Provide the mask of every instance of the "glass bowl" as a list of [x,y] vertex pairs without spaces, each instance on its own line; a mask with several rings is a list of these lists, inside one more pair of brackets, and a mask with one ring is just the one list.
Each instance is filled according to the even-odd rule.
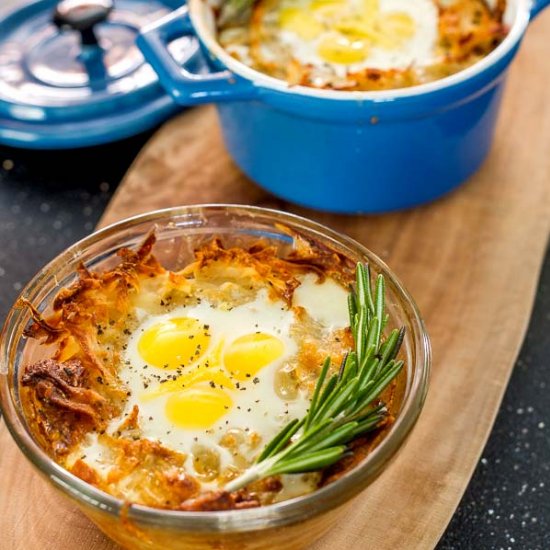
[[[7,426],[21,451],[50,483],[72,501],[113,540],[125,547],[141,549],[150,548],[200,550],[204,548],[289,550],[303,548],[324,534],[345,510],[347,504],[379,475],[402,445],[418,417],[426,395],[430,365],[430,344],[424,325],[414,301],[390,269],[374,254],[352,239],[311,221],[287,213],[255,207],[228,205],[201,205],[162,210],[130,218],[97,232],[68,248],[38,273],[26,287],[9,313],[1,334],[0,347],[0,402]],[[217,512],[191,512],[169,511],[128,504],[97,489],[71,474],[51,459],[34,441],[22,413],[19,391],[19,380],[29,344],[22,333],[31,320],[29,311],[20,298],[28,299],[40,312],[48,309],[55,295],[74,280],[76,267],[82,261],[89,269],[109,269],[119,261],[115,253],[122,247],[135,247],[154,226],[158,239],[153,252],[169,269],[179,269],[188,262],[197,243],[218,235],[232,243],[245,244],[261,237],[268,239],[282,249],[292,247],[293,239],[285,228],[346,255],[354,261],[368,262],[374,275],[381,273],[386,277],[387,306],[390,327],[403,325],[407,329],[401,352],[406,365],[403,377],[401,405],[395,421],[380,444],[356,467],[334,482],[308,495],[258,508]]]

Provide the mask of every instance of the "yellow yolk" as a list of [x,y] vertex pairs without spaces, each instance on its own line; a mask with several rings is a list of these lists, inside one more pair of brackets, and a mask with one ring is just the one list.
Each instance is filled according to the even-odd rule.
[[221,389],[235,389],[235,385],[226,373],[220,367],[212,368],[200,366],[195,370],[177,377],[175,380],[170,380],[164,383],[154,390],[145,392],[141,395],[141,399],[147,401],[167,393],[176,392],[185,388],[189,388],[197,384],[205,382],[213,384]]
[[384,22],[384,29],[387,35],[394,35],[404,40],[411,38],[415,32],[415,23],[409,15],[401,12],[394,12],[386,15]]
[[318,54],[325,60],[333,63],[348,64],[359,62],[366,58],[368,54],[368,46],[363,40],[351,40],[344,36],[336,34],[330,35],[323,38],[318,47]]
[[323,31],[323,27],[319,21],[317,21],[313,15],[304,12],[297,8],[283,8],[279,15],[279,23],[282,28],[293,32],[305,40],[313,40]]
[[367,59],[372,46],[389,50],[401,47],[404,42],[412,38],[416,31],[415,21],[407,13],[399,11],[380,11],[379,0],[364,0],[358,4],[354,4],[349,0],[312,0],[309,4],[298,7],[287,7],[280,10],[279,15],[280,28],[295,34],[306,42],[315,42],[318,56],[329,63],[346,64],[360,63]]
[[342,0],[312,0],[309,5],[309,9],[315,13],[328,17],[337,14],[338,11],[341,11],[342,7]]
[[197,386],[173,394],[167,399],[165,409],[166,415],[169,420],[178,427],[190,429],[196,429],[207,428],[211,426],[227,413],[233,404],[231,397],[225,391],[217,388]]
[[379,34],[372,24],[367,24],[361,19],[349,16],[351,17],[341,17],[335,25],[335,30],[339,33],[349,38],[363,39],[367,39],[373,43],[379,40]]
[[210,340],[208,332],[208,327],[196,319],[192,318],[173,318],[154,325],[145,331],[138,342],[138,351],[144,361],[153,366],[160,368],[174,369],[194,362],[200,359],[208,347]]
[[260,370],[280,357],[284,352],[284,345],[282,341],[274,336],[260,332],[242,336],[233,341],[226,349],[224,356],[224,362],[226,370],[236,379],[242,381],[252,377]]
[[199,364],[194,365],[181,375],[174,380],[169,380],[152,391],[143,392],[142,399],[147,400],[153,399],[164,394],[182,390],[184,388],[189,388],[194,385],[203,382],[212,383],[222,389],[235,389],[235,385],[221,366],[221,351],[224,343],[223,340],[216,345],[212,351],[207,354]]

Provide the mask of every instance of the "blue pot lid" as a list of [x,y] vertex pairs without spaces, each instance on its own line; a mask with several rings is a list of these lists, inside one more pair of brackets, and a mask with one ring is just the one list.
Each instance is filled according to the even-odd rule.
[[[151,128],[176,112],[178,108],[160,85],[156,75],[134,44],[140,28],[180,6],[183,0],[115,0],[113,8],[111,0],[38,0],[3,15],[0,21],[0,143],[27,148],[74,148],[105,143],[133,135]],[[197,40],[185,37],[172,42],[170,49],[176,60],[181,63],[195,55],[198,49]],[[91,23],[81,18],[84,12],[84,18],[97,18]]]

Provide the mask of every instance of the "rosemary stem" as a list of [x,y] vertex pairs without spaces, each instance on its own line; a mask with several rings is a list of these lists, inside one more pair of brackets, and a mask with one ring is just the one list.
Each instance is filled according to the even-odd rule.
[[274,461],[272,457],[253,465],[242,474],[225,485],[225,491],[232,492],[241,489],[247,485],[268,475],[269,470],[272,466],[278,457],[276,455]]

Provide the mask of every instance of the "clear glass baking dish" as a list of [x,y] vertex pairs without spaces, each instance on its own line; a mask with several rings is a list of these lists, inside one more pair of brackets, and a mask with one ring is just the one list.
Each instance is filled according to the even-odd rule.
[[[130,218],[97,232],[68,248],[38,273],[24,289],[8,315],[0,337],[0,402],[5,421],[20,450],[41,474],[58,490],[71,500],[110,537],[124,547],[141,549],[150,548],[198,550],[209,548],[238,549],[278,549],[291,550],[305,547],[324,534],[345,510],[347,504],[379,475],[402,445],[417,420],[426,395],[431,360],[429,339],[414,301],[393,273],[379,258],[356,241],[316,223],[287,213],[255,207],[228,205],[200,205],[162,210]],[[90,269],[109,269],[118,262],[116,254],[121,247],[136,246],[154,226],[158,237],[153,253],[170,269],[182,268],[192,257],[193,248],[200,242],[218,236],[231,243],[245,244],[261,237],[268,239],[282,249],[294,246],[288,229],[344,254],[354,261],[368,262],[374,274],[381,273],[386,277],[389,327],[405,325],[406,333],[401,353],[406,362],[401,402],[396,421],[376,449],[358,466],[334,482],[311,494],[260,508],[219,512],[190,512],[168,511],[127,504],[97,489],[71,474],[56,463],[35,443],[26,425],[19,398],[20,371],[29,354],[29,342],[22,336],[31,316],[20,298],[28,300],[40,311],[47,310],[56,294],[74,280],[76,268],[81,261]]]

